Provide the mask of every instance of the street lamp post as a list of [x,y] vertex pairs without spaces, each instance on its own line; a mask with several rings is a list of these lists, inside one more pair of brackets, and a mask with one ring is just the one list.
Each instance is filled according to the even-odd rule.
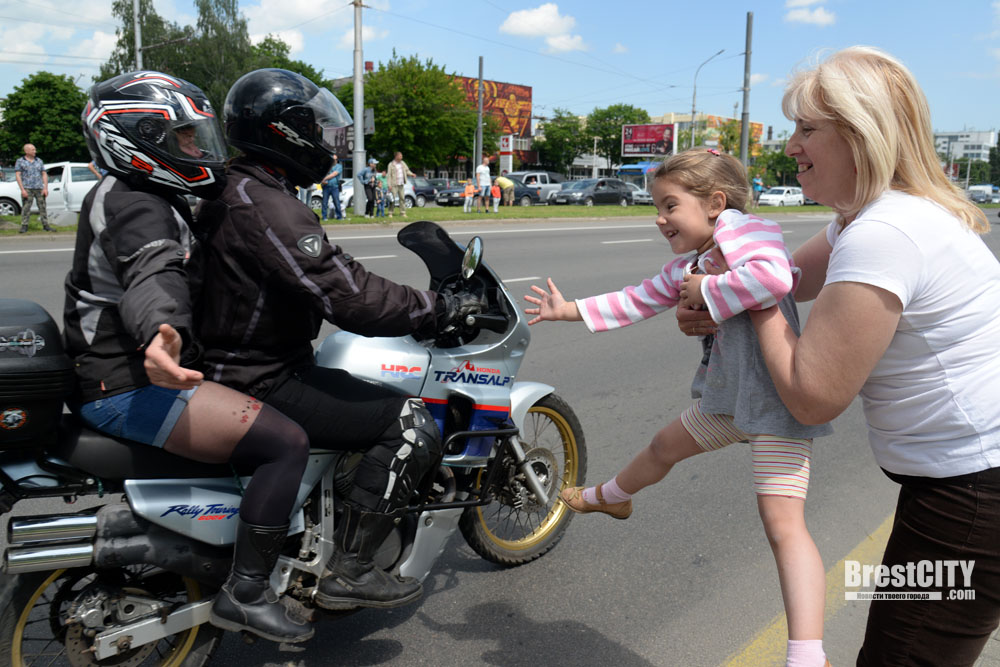
[[718,51],[698,66],[694,76],[694,82],[692,100],[691,127],[691,136],[690,147],[693,148],[695,144],[695,131],[696,97],[696,85],[698,73],[703,66],[716,57],[724,52],[724,48]]

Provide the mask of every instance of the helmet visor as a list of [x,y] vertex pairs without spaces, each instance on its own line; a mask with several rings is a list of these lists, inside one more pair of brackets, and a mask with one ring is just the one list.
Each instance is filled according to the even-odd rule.
[[175,158],[201,163],[208,162],[221,162],[225,160],[227,155],[226,147],[222,134],[213,118],[204,118],[195,120],[187,119],[171,122],[161,147],[166,152]]
[[352,124],[352,118],[340,101],[327,88],[320,88],[316,95],[302,106],[311,109],[316,126],[314,139],[326,150],[334,153],[346,147],[346,127]]

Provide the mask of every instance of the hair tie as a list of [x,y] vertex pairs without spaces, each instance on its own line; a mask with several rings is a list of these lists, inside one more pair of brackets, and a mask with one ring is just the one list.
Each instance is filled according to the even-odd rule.
[[717,149],[711,148],[706,150],[708,151],[707,152],[717,156],[721,155],[719,151]]

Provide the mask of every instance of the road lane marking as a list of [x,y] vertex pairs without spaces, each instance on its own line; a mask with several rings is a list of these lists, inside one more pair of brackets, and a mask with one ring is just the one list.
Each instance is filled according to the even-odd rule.
[[542,278],[538,276],[527,277],[510,279],[502,279],[502,282],[506,283],[510,283],[531,281],[542,280]]
[[15,254],[51,253],[56,252],[71,252],[75,249],[72,246],[67,248],[39,249],[8,251],[0,251],[0,255]]
[[602,241],[601,244],[614,244],[637,243],[643,243],[650,242],[652,239],[631,239],[629,240],[606,241]]
[[[846,606],[845,593],[845,561],[850,560],[866,563],[881,563],[886,544],[892,527],[894,514],[890,514],[879,527],[829,570],[826,576],[826,590],[824,614],[824,626],[829,625],[829,620]],[[743,667],[784,664],[787,646],[787,620],[785,614],[781,613],[773,619],[769,625],[741,649],[722,663],[723,667]],[[863,637],[857,637],[857,645],[860,649]]]
[[378,259],[395,258],[399,256],[392,254],[388,255],[378,255],[372,256],[354,257],[354,259],[358,261]]

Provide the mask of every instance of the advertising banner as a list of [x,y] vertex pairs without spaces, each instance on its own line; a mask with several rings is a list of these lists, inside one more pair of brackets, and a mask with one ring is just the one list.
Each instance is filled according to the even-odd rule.
[[[483,110],[485,114],[493,117],[499,122],[503,135],[509,134],[524,138],[531,136],[532,90],[531,86],[484,80]],[[478,100],[478,79],[456,75],[455,79],[459,86],[465,91],[467,99],[475,106]]]
[[638,125],[622,125],[622,157],[663,157],[674,153],[674,145],[676,133],[676,124],[638,124]]

